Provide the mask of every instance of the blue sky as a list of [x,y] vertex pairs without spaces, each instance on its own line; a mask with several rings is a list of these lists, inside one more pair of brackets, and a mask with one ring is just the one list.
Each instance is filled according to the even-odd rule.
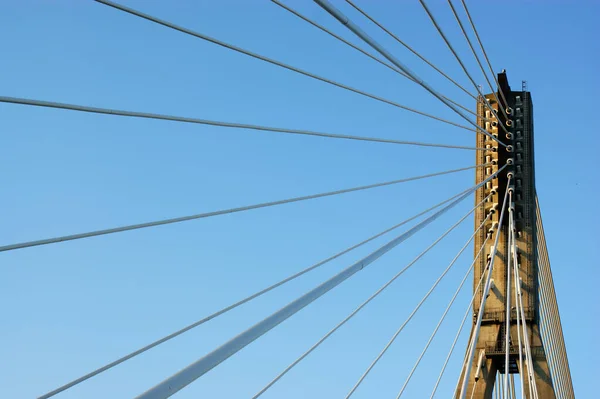
[[[376,233],[474,184],[472,171],[312,201],[1,254],[0,384],[7,399],[37,396],[190,323]],[[5,244],[244,205],[401,178],[472,165],[473,152],[315,138],[145,120],[0,104],[1,165],[3,179],[1,244]],[[1,95],[384,138],[473,145],[474,134],[327,85],[89,1],[26,1],[0,3]],[[598,365],[591,355],[600,316],[595,292],[598,279],[596,200],[599,193],[595,174],[598,139],[593,94],[598,88],[600,3],[593,1],[468,2],[495,69],[507,69],[511,85],[517,90],[526,79],[534,100],[537,183],[574,384],[578,397],[592,397]],[[331,38],[268,1],[127,1],[123,4],[257,52],[396,101],[459,122],[457,117],[422,89]],[[250,397],[474,206],[469,199],[429,227],[179,393],[177,397]],[[267,398],[340,397],[346,393],[468,238],[474,226],[470,218],[393,285],[263,396]],[[390,235],[62,394],[61,398],[130,398],[175,372],[390,239]],[[470,248],[355,394],[359,398],[395,396],[471,260]],[[470,84],[416,0],[356,2],[462,84]],[[470,297],[464,289],[406,392],[408,398],[428,397]],[[341,2],[334,3],[439,91],[472,108],[472,100]],[[485,84],[445,1],[430,0],[430,6],[479,84]],[[356,43],[350,34],[312,2],[286,2]],[[447,397],[454,386],[466,339],[464,335],[440,387],[439,397]],[[497,32],[497,18],[506,18],[506,32]]]

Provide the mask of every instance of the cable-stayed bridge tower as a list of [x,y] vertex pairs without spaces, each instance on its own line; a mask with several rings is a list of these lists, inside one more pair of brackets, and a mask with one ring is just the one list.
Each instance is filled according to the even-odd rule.
[[[553,399],[561,389],[561,397],[574,398],[562,337],[552,336],[546,330],[557,331],[557,326],[549,324],[559,316],[557,306],[549,308],[547,292],[553,283],[546,278],[549,273],[545,244],[535,186],[533,106],[531,96],[524,83],[521,91],[511,91],[505,71],[498,75],[498,93],[488,94],[479,99],[477,106],[478,124],[494,137],[501,137],[508,146],[501,149],[489,136],[477,135],[477,147],[492,148],[493,151],[476,151],[477,163],[492,162],[492,166],[476,171],[476,182],[481,182],[498,170],[499,165],[507,165],[506,169],[479,189],[475,197],[476,204],[480,204],[475,214],[475,227],[483,223],[485,228],[479,230],[475,237],[475,250],[483,246],[485,255],[478,259],[474,272],[473,324],[459,386],[456,393],[456,398],[491,398],[496,389],[514,389],[514,373],[522,376],[522,391],[532,397]],[[483,106],[486,101],[493,107],[499,119],[490,121],[491,111]],[[506,133],[499,129],[501,123],[508,129]],[[564,359],[557,359],[559,351],[565,354]]]

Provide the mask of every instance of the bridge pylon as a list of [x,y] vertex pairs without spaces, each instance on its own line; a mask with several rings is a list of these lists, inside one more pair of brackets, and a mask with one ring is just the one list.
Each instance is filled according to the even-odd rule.
[[[514,384],[504,385],[505,378],[522,380],[525,396],[547,399],[557,398],[539,326],[539,303],[538,258],[536,248],[536,205],[534,159],[533,110],[530,91],[511,91],[505,71],[498,74],[499,92],[478,99],[477,107],[478,125],[504,143],[506,148],[484,134],[477,134],[477,147],[489,150],[477,150],[477,164],[493,162],[489,167],[477,170],[476,182],[480,183],[503,166],[508,165],[499,175],[476,192],[475,202],[478,203],[491,194],[490,198],[477,209],[475,216],[475,227],[479,226],[492,211],[487,224],[475,237],[475,252],[485,244],[484,253],[474,268],[474,283],[473,322],[468,347],[455,398],[491,399],[495,390],[514,390]],[[488,104],[494,109],[497,117],[490,111]],[[491,277],[486,277],[491,265]],[[507,327],[510,332],[507,346]],[[520,287],[520,297],[515,289]]]

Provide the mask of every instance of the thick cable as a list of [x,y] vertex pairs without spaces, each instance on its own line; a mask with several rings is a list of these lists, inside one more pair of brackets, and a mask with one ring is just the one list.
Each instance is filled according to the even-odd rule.
[[[394,66],[382,60],[342,37],[333,32],[322,25],[307,17],[296,10],[278,0],[270,0],[275,4],[295,15],[301,19],[347,45],[357,51],[395,72],[415,83],[416,83],[412,78]],[[467,108],[445,96],[444,97],[450,102],[475,116],[479,116],[475,112]],[[492,122],[492,120],[480,116],[485,121]]]
[[484,77],[489,86],[494,97],[506,120],[510,119],[509,118],[506,112],[505,108],[506,102],[505,104],[501,103],[492,84],[489,79],[486,71],[471,41],[461,20],[451,0],[447,0],[450,7],[469,46]]
[[[456,262],[458,258],[466,248],[476,233],[474,233],[467,244],[462,248],[459,253],[450,263],[415,307],[399,328],[396,331],[387,343],[382,350],[372,362],[346,396],[346,399],[350,398],[364,380],[366,377],[391,346],[399,335],[429,297]],[[461,222],[484,203],[491,195],[490,194],[480,202],[466,215],[459,221]],[[449,231],[443,234],[447,234],[451,231]]]
[[477,208],[477,206],[452,226],[435,241],[407,265],[389,280],[367,299],[363,302],[353,311],[320,339],[312,346],[295,360],[257,393],[251,398],[255,399],[262,395],[288,372],[305,358],[347,322],[363,309],[368,304],[395,281],[399,277],[412,266],[428,252],[461,223]]
[[[484,102],[486,106],[490,111],[496,118],[498,120],[499,124],[506,134],[508,134],[508,131],[487,99],[483,94],[477,84],[474,80],[458,54],[453,47],[434,17],[432,13],[429,9],[424,0],[419,0],[438,32],[443,39],[447,46],[453,54],[463,70],[475,88],[480,97]],[[502,104],[498,104],[498,107],[502,109]]]
[[[531,350],[528,335],[527,323],[526,322],[525,317],[523,317],[522,322],[522,326],[524,343],[526,356],[525,355],[527,369],[530,393],[531,398],[538,399],[537,390],[533,367]],[[522,299],[521,288],[519,283],[518,295],[520,310],[522,315],[525,315]]]
[[510,378],[511,382],[511,399],[517,399],[516,392],[516,388],[514,380],[514,374],[511,374]]
[[289,65],[284,63],[216,39],[207,35],[188,29],[160,19],[114,2],[106,0],[93,0],[99,3],[103,4],[158,24],[215,44],[223,47],[252,57],[303,75],[332,85],[370,98],[423,116],[456,126],[464,129],[471,130],[469,127],[458,124],[415,109],[358,89],[338,82]]
[[356,9],[360,13],[385,32],[403,46],[423,61],[464,92],[474,99],[477,97],[472,94],[465,88],[454,80],[419,53],[384,26],[372,17],[361,8],[352,1],[350,0],[346,0],[346,2]]
[[[476,389],[473,389],[470,399],[474,399],[475,390]],[[474,388],[476,387],[478,381],[475,381],[474,386]],[[496,394],[496,399],[498,399],[497,396]]]
[[82,233],[13,244],[2,246],[0,248],[0,252],[67,241],[92,237],[151,227],[216,216],[279,205],[324,197],[397,184],[432,177],[468,170],[489,165],[490,163],[479,165],[413,177],[345,189],[316,194],[257,204],[185,216],[118,227]]
[[60,387],[39,397],[38,399],[47,399],[118,365],[184,333],[242,305],[272,290],[309,272],[318,268],[331,261],[388,233],[449,202],[466,193],[467,189],[391,227],[323,260],[300,271],[247,297],[205,317],[191,324],[118,359],[95,370]]
[[[503,380],[504,388],[504,399],[508,399],[509,391],[509,378],[510,348],[510,329],[511,307],[511,272],[513,259],[510,253],[507,257],[506,276],[506,291],[505,300],[506,304],[505,315],[505,355],[504,357],[505,365],[504,382]],[[509,218],[509,229],[508,238],[509,248],[511,248],[512,231],[513,225],[513,211],[514,207],[512,193],[512,189],[509,187],[509,200],[508,204]]]
[[487,149],[462,146],[397,140],[346,135],[297,129],[282,128],[269,126],[228,122],[188,117],[160,114],[132,111],[94,107],[64,103],[21,98],[0,96],[0,102],[7,103],[51,108],[108,115],[130,117],[188,123],[231,128],[245,129],[289,134],[313,136],[327,138],[374,142],[392,144],[459,149],[466,150],[485,150]]
[[306,293],[219,347],[139,396],[138,399],[155,399],[169,397],[209,371],[293,315],[355,274],[428,225],[440,216],[466,198],[473,192],[500,173],[501,169],[484,181],[473,187],[468,192],[426,219],[365,257],[346,268],[323,283]]
[[[471,310],[472,305],[479,292],[481,285],[485,278],[486,272],[489,268],[489,262],[487,262],[479,281],[474,290],[473,296],[466,309],[462,320],[456,335],[442,367],[429,399],[433,399],[440,383],[449,361],[454,351],[456,345],[463,329],[467,318]],[[484,242],[480,248],[479,253],[483,251],[487,242],[490,238],[490,234],[488,233]],[[463,369],[465,362],[469,355],[467,350],[462,365]],[[458,386],[452,391],[457,393]],[[462,367],[460,373],[462,373]]]
[[320,6],[352,32],[362,40],[382,55],[389,61],[408,75],[431,94],[460,116],[475,128],[479,132],[489,137],[506,148],[506,145],[472,121],[455,106],[449,102],[439,93],[402,63],[388,51],[367,34],[327,0],[313,0]]
[[465,0],[461,0],[464,9],[474,32],[483,54],[486,60],[492,75],[496,83],[499,92],[503,100],[505,105],[509,105],[504,94],[502,88],[499,83],[496,75],[489,59],[486,52],[480,37],[474,23],[467,6]]
[[[528,378],[529,393],[531,398],[538,398],[537,389],[535,380],[533,363],[529,338],[522,297],[522,285],[519,277],[518,287],[515,287],[518,293],[517,297],[518,303],[515,305],[519,307],[521,315],[521,321],[523,341],[525,348],[525,356]],[[513,238],[513,244],[511,248],[512,256],[515,260],[518,259],[516,246],[516,242]]]
[[525,398],[523,374],[524,369],[523,366],[523,357],[521,333],[521,322],[520,320],[522,316],[520,312],[520,308],[518,305],[518,300],[519,270],[518,262],[517,258],[514,258],[514,246],[516,245],[515,238],[515,233],[514,212],[510,211],[509,216],[509,258],[513,258],[513,265],[514,271],[513,276],[515,289],[514,298],[516,314],[516,322],[519,352],[519,372],[521,387],[521,399]]
[[466,395],[468,380],[471,371],[471,367],[473,360],[474,352],[477,342],[488,293],[490,289],[494,263],[498,252],[498,243],[502,224],[507,203],[508,189],[511,183],[511,177],[509,176],[507,180],[507,184],[502,206],[496,231],[496,235],[494,243],[493,252],[491,255],[491,259],[489,271],[481,301],[480,307],[478,313],[473,335],[470,344],[470,356],[467,362],[461,387],[461,391],[459,397],[456,399],[464,399]]
[[[407,377],[396,398],[399,399],[408,385],[413,375],[427,351],[430,345],[437,333],[446,316],[450,310],[459,294],[464,284],[469,276],[480,256],[484,248],[484,246],[488,239],[486,239],[469,267],[450,301],[424,347],[421,353],[412,368]],[[472,241],[477,233],[482,229],[484,225],[492,214],[491,211],[479,226],[472,235],[456,256],[452,262],[455,262],[458,258]]]
[[[521,281],[519,280],[518,287],[514,287],[517,291],[518,303],[515,305],[520,308],[520,312],[522,316],[521,321],[522,333],[525,350],[525,361],[527,368],[529,394],[530,398],[538,398],[533,366],[529,340],[527,324],[523,305]],[[513,258],[518,259],[515,244],[511,249]]]

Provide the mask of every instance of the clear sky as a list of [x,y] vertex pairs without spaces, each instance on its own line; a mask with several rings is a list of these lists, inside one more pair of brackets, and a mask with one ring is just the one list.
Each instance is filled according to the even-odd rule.
[[[30,398],[46,392],[327,257],[473,185],[474,174],[470,171],[401,185],[178,224],[10,252],[0,254],[0,384],[3,398]],[[472,165],[474,152],[327,139],[127,118],[0,104],[0,163],[2,178],[0,245],[184,215],[362,185]],[[90,1],[0,1],[0,95],[383,138],[474,145],[474,134],[310,79]],[[495,69],[507,69],[511,85],[518,90],[525,79],[534,101],[537,183],[575,389],[578,398],[594,398],[599,370],[595,354],[598,338],[598,203],[597,150],[599,143],[594,93],[600,88],[599,2],[595,1],[468,1]],[[123,0],[124,4],[299,67],[457,122],[458,118],[428,93],[266,0],[191,1]],[[470,198],[427,228],[179,393],[179,398],[246,398],[251,396],[474,206]],[[263,396],[267,398],[342,398],[468,238],[474,225],[470,217],[423,259]],[[60,398],[126,398],[139,394],[386,242],[390,235],[62,394]],[[470,247],[359,389],[356,398],[394,397],[468,266],[474,250]],[[473,89],[416,0],[358,1],[366,10],[462,84]],[[467,284],[412,381],[404,397],[428,397],[471,295]],[[450,98],[474,109],[474,101],[375,28],[342,1],[336,4],[413,70]],[[429,0],[429,4],[479,84],[485,84],[445,1]],[[360,43],[312,2],[286,2],[356,43]],[[467,339],[465,333],[440,387],[439,397],[450,396]]]

